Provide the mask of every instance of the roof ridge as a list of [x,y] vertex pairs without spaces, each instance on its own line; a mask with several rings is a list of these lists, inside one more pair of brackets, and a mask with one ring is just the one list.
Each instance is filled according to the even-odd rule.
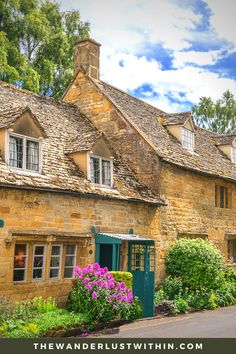
[[18,87],[13,84],[8,83],[2,80],[0,80],[0,87],[8,87],[8,88],[26,95],[33,96],[43,100],[48,101],[51,103],[55,103],[57,105],[65,106],[69,106],[76,109],[81,113],[82,113],[79,108],[79,107],[72,103],[61,101],[61,98],[60,100],[56,100],[55,98],[47,96],[44,96],[34,92]]
[[[148,103],[141,99],[134,96],[129,93],[125,92],[127,91],[121,90],[121,89],[114,86],[101,80],[98,81],[101,83],[107,85],[113,88],[118,91],[127,95],[136,100],[141,102],[142,103],[160,111],[164,114],[170,114],[166,112],[165,112],[158,108],[154,106],[149,103]],[[99,80],[94,80],[92,77],[91,79],[96,82],[97,81]]]

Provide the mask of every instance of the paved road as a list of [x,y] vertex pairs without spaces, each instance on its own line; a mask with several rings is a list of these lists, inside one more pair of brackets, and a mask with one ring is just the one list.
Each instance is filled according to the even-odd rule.
[[223,308],[212,311],[205,311],[174,317],[168,317],[156,319],[139,321],[131,324],[125,325],[115,329],[109,330],[94,334],[88,337],[111,338],[236,338],[236,306],[230,306],[232,307]]

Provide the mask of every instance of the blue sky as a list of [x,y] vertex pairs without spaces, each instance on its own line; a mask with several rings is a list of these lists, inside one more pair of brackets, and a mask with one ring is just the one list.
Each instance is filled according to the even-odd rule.
[[198,103],[201,96],[208,96],[217,99],[228,89],[236,95],[236,35],[235,24],[236,0],[118,0],[60,0],[61,5],[64,10],[79,9],[83,21],[89,21],[91,26],[91,37],[101,43],[101,79],[150,103],[167,112],[177,112],[191,109],[192,105]]

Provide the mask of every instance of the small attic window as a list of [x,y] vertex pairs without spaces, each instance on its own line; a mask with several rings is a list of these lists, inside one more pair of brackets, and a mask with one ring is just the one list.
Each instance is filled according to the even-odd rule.
[[41,170],[41,139],[37,139],[10,132],[8,138],[8,163],[10,167],[18,169],[25,171],[40,172]]
[[231,159],[232,163],[236,164],[236,148],[233,148],[232,146],[231,151]]
[[89,173],[89,177],[90,181],[96,185],[103,187],[109,187],[111,188],[113,184],[113,160],[94,155],[90,155],[89,167],[90,167]]
[[190,151],[193,151],[194,149],[194,133],[188,129],[187,129],[183,127],[182,130],[182,146],[186,149]]

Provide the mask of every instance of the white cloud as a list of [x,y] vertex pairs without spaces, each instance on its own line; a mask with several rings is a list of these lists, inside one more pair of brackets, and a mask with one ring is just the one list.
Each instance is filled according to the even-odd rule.
[[[159,108],[170,112],[184,110],[186,100],[194,103],[198,103],[200,97],[205,96],[209,96],[216,100],[228,89],[236,95],[236,83],[233,79],[219,77],[219,75],[196,67],[188,66],[174,70],[163,70],[158,62],[154,60],[149,61],[144,57],[139,58],[134,55],[122,53],[114,53],[110,55],[103,54],[101,59],[102,67],[102,79],[126,91],[133,90],[146,84],[148,84],[152,87],[152,91],[158,94],[158,97],[146,97],[146,101],[156,105]],[[180,102],[173,102],[173,99]],[[110,53],[110,51],[105,52],[103,53]],[[184,95],[179,94],[184,92]]]
[[193,64],[200,66],[208,65],[212,65],[217,62],[217,61],[220,57],[220,51],[216,50],[212,51],[204,52],[195,51],[175,52],[173,56],[173,66],[178,68],[180,67],[184,67],[185,65],[190,63]]
[[219,37],[223,38],[233,43],[236,50],[236,39],[235,24],[236,4],[236,0],[224,0],[226,1],[218,0],[205,0],[212,12],[212,16],[210,17],[210,21],[211,25]]
[[64,8],[79,8],[82,19],[90,21],[92,34],[97,40],[117,50],[124,50],[131,53],[144,43],[148,42],[153,43],[162,42],[165,48],[176,50],[181,50],[190,46],[188,41],[191,37],[191,31],[201,19],[201,15],[195,13],[189,8],[180,8],[170,0],[119,0],[88,0],[84,1],[80,0],[62,0],[61,2]]
[[[210,19],[211,30],[197,32],[197,25],[201,24],[203,17],[200,12],[196,13],[191,6],[194,1],[186,0],[185,4],[177,0],[86,0],[61,0],[62,6],[67,10],[73,8],[79,9],[83,21],[88,20],[91,24],[91,36],[102,44],[101,51],[101,69],[102,79],[124,90],[134,90],[145,84],[151,85],[154,92],[159,94],[153,98],[150,91],[144,93],[147,101],[166,111],[176,111],[185,110],[185,100],[196,104],[201,96],[210,96],[214,99],[218,99],[227,88],[236,94],[236,81],[229,78],[220,77],[215,73],[201,69],[202,65],[212,65],[222,56],[224,51],[229,49],[228,45],[220,50],[211,50],[207,52],[195,51],[189,44],[195,41],[206,45],[223,43],[225,39],[234,44],[236,49],[236,38],[234,26],[236,9],[236,0],[205,0],[212,12]],[[147,59],[144,55],[138,58],[137,53],[146,53],[146,49],[154,48],[156,44],[161,44],[166,49],[171,50],[174,67],[169,70],[164,70],[158,60],[158,53],[154,54],[152,60]],[[194,63],[196,67],[189,65]],[[122,66],[118,64],[122,61]]]

